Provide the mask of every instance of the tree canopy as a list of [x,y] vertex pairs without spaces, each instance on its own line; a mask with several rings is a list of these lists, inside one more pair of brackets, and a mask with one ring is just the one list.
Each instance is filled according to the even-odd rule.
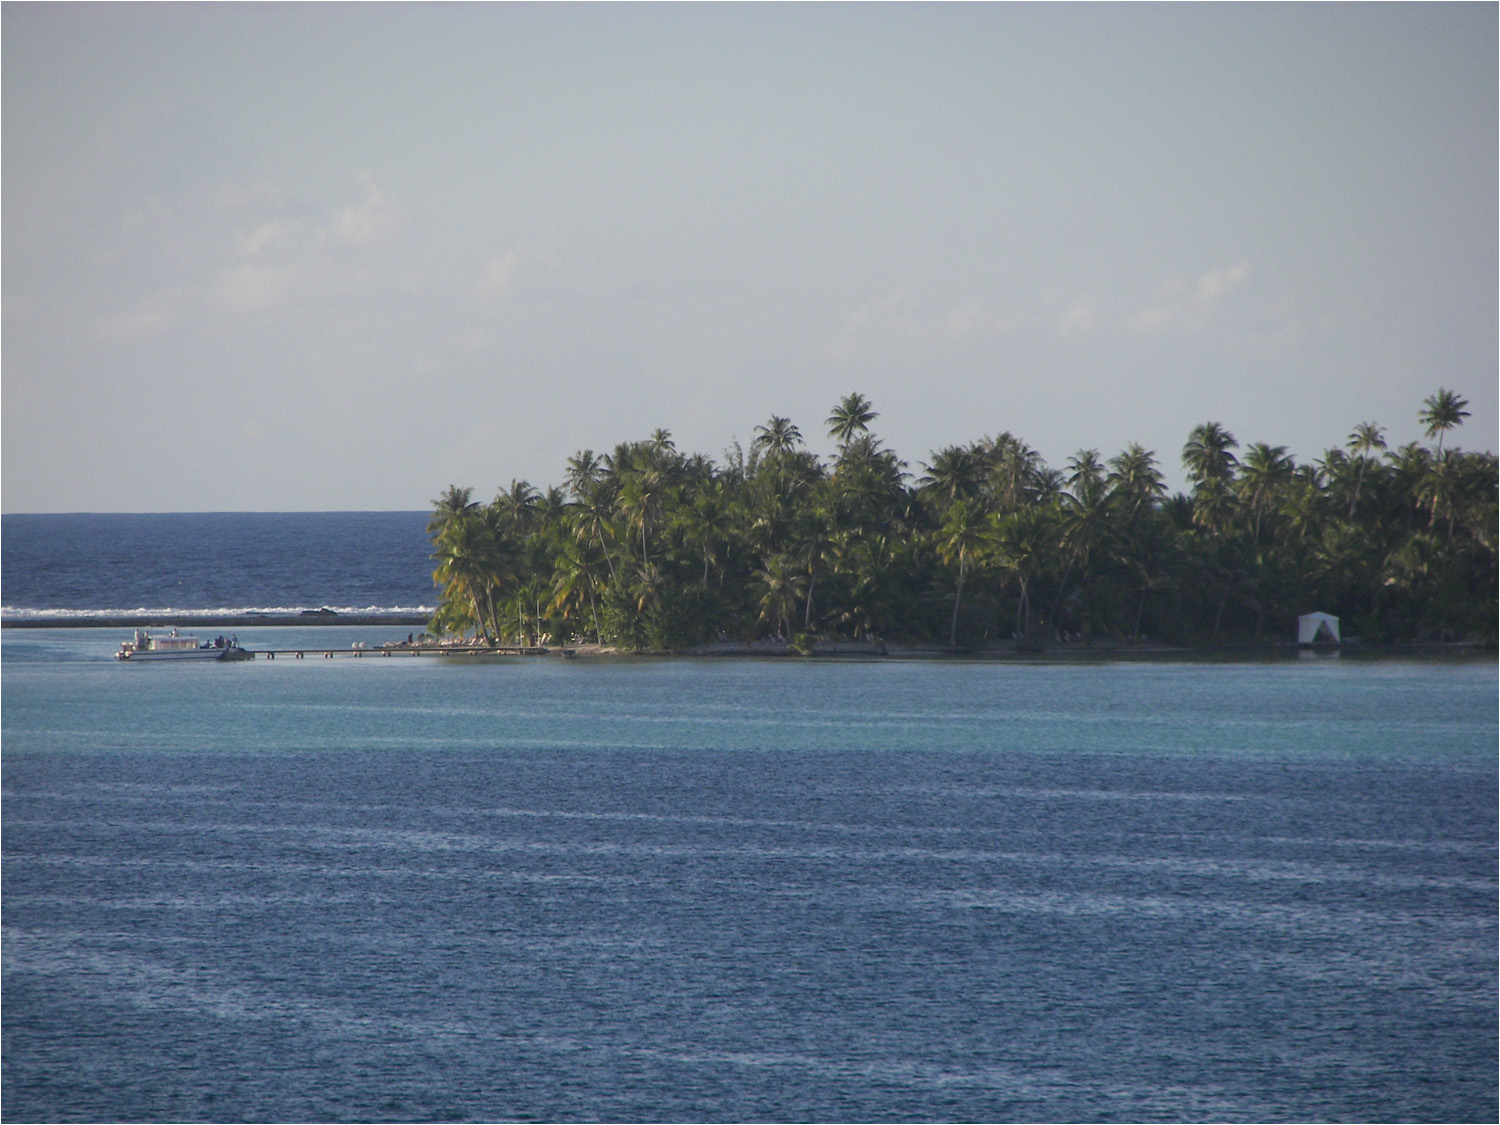
[[831,462],[808,450],[791,419],[775,415],[757,429],[748,454],[735,447],[720,462],[679,451],[665,429],[601,455],[584,449],[567,460],[563,486],[542,490],[516,480],[483,505],[469,487],[449,486],[435,503],[429,528],[441,597],[430,631],[531,644],[587,639],[637,650],[673,650],[716,639],[778,636],[799,645],[817,636],[940,641],[962,647],[1011,640],[1038,645],[1106,637],[1217,645],[1286,638],[1299,614],[1318,609],[1340,615],[1347,633],[1369,640],[1496,639],[1497,464],[1495,455],[1443,447],[1467,414],[1464,398],[1441,388],[1417,415],[1432,445],[1388,448],[1382,426],[1363,421],[1319,459],[1299,464],[1283,446],[1260,440],[1242,446],[1220,422],[1195,426],[1179,453],[1190,491],[1169,496],[1157,453],[1134,443],[1110,458],[1082,449],[1057,471],[1011,432],[937,450],[914,472],[869,429],[878,416],[868,398],[852,393],[834,406],[825,424],[839,451]]

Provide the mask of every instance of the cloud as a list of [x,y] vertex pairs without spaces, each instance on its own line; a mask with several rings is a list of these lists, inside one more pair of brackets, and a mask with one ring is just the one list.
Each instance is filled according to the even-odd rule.
[[1200,275],[1190,286],[1176,279],[1163,286],[1154,303],[1133,315],[1127,322],[1130,330],[1139,334],[1157,334],[1176,329],[1195,331],[1201,329],[1220,305],[1247,283],[1250,271],[1249,262],[1242,261],[1232,266],[1209,271]]
[[473,286],[473,293],[482,300],[497,301],[509,300],[514,291],[517,273],[523,263],[523,255],[521,251],[514,249],[489,259],[482,266],[479,278]]
[[833,359],[849,359],[861,353],[896,346],[910,348],[947,347],[994,340],[1011,335],[1028,325],[1032,318],[1025,314],[1008,314],[982,301],[973,300],[946,308],[925,307],[910,289],[901,289],[884,296],[871,299],[850,314],[840,332],[827,342],[825,349]]
[[371,248],[385,244],[398,237],[407,222],[407,212],[400,204],[386,198],[376,183],[371,172],[365,170],[358,173],[357,180],[365,189],[366,195],[363,201],[347,205],[337,211],[330,226],[318,233],[319,244],[334,244],[358,249]]
[[189,300],[189,291],[181,288],[171,288],[158,291],[132,307],[109,314],[100,319],[95,325],[96,333],[112,340],[143,339],[162,335],[174,328],[181,322]]
[[213,195],[212,203],[220,210],[233,212],[248,211],[284,210],[288,205],[286,199],[271,180],[259,179],[246,183],[228,181],[220,185]]
[[291,245],[300,234],[301,228],[297,223],[277,219],[262,223],[253,230],[242,234],[236,239],[236,253],[242,257],[252,257],[267,251]]
[[1058,316],[1056,323],[1057,336],[1065,340],[1081,339],[1093,333],[1097,323],[1097,314],[1092,304],[1081,300],[1074,300]]
[[[364,189],[364,198],[326,213],[322,222],[274,215],[242,231],[232,239],[229,260],[214,273],[206,287],[207,306],[219,315],[256,315],[292,304],[353,296],[393,286],[383,253],[398,242],[407,222],[407,210],[384,194],[369,171],[361,171],[355,179]],[[261,184],[239,191],[221,189],[216,201],[252,212],[263,207],[281,208],[281,197],[272,185]]]
[[304,289],[305,269],[298,263],[269,264],[241,263],[219,271],[212,280],[209,292],[210,307],[220,313],[257,313],[286,305]]
[[477,276],[470,287],[470,295],[481,304],[494,305],[509,302],[528,281],[534,284],[541,274],[556,273],[560,268],[559,257],[543,242],[535,242],[511,248],[487,258],[481,265]]

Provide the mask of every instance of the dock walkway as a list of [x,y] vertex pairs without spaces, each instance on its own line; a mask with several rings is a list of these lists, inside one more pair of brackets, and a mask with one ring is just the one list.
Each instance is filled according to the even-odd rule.
[[[377,647],[323,648],[310,647],[277,649],[246,650],[252,657],[304,659],[310,656],[330,659],[338,657],[438,656],[447,657],[502,656],[544,656],[553,654],[553,650],[540,646],[428,645],[397,643]],[[573,656],[571,650],[561,649],[558,654],[566,657]]]

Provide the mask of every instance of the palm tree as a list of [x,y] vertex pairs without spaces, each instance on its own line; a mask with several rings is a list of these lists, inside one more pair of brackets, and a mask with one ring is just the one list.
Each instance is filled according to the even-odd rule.
[[848,395],[835,407],[826,421],[829,435],[837,441],[841,449],[847,446],[856,435],[867,432],[869,423],[879,416],[873,409],[870,400],[856,392]]
[[610,515],[614,506],[603,488],[594,487],[589,489],[586,497],[573,512],[569,521],[575,539],[590,545],[597,543],[604,556],[612,581],[617,581],[616,568],[605,537],[614,535]]
[[1195,427],[1191,432],[1182,452],[1182,460],[1190,482],[1197,486],[1209,481],[1228,481],[1232,479],[1237,461],[1231,450],[1238,446],[1235,436],[1217,422],[1208,422]]
[[1425,434],[1429,439],[1438,437],[1437,454],[1441,458],[1443,438],[1447,431],[1462,424],[1462,419],[1470,416],[1465,408],[1469,402],[1450,389],[1440,388],[1438,392],[1424,400],[1424,410],[1419,413],[1419,421],[1425,426]]
[[527,481],[513,479],[508,489],[498,494],[492,505],[508,519],[521,535],[531,532],[538,504],[541,500],[541,494]]
[[1275,505],[1275,496],[1291,478],[1295,467],[1284,446],[1274,446],[1261,442],[1249,446],[1239,482],[1241,491],[1249,506],[1253,520],[1252,542],[1258,546],[1263,516],[1269,513]]
[[1082,498],[1083,493],[1091,493],[1106,482],[1105,466],[1100,460],[1099,452],[1095,449],[1081,449],[1070,458],[1066,466],[1067,474],[1064,478],[1064,483],[1075,498]]
[[595,455],[592,450],[584,449],[568,459],[565,481],[574,498],[585,502],[598,486],[604,472],[603,460]]
[[1069,461],[1070,475],[1066,478],[1070,489],[1060,500],[1059,546],[1066,552],[1067,560],[1057,591],[1051,617],[1056,623],[1074,566],[1082,566],[1086,575],[1091,555],[1103,542],[1108,529],[1108,518],[1111,511],[1104,468],[1095,450],[1082,450]]
[[960,499],[950,505],[942,527],[937,534],[938,554],[951,567],[956,560],[958,572],[953,611],[951,616],[949,646],[956,646],[956,631],[962,594],[968,563],[974,551],[984,539],[987,527],[982,512],[967,501]]
[[792,521],[792,537],[797,554],[805,564],[808,577],[803,618],[803,631],[811,630],[814,593],[824,562],[832,553],[836,536],[837,500],[830,482],[826,478],[815,485],[807,502],[800,505]]
[[1415,517],[1424,507],[1418,496],[1423,481],[1434,463],[1432,452],[1415,441],[1387,451],[1385,457],[1390,469],[1389,487],[1395,500],[1404,511],[1406,524],[1409,530],[1415,529]]
[[1110,473],[1108,479],[1114,497],[1123,507],[1129,519],[1133,519],[1144,508],[1154,507],[1166,495],[1167,489],[1163,478],[1156,465],[1154,452],[1146,449],[1137,443],[1131,443],[1126,449],[1109,461]]
[[694,498],[691,508],[681,514],[687,538],[698,546],[703,556],[703,584],[708,585],[711,565],[717,561],[719,546],[729,538],[731,530],[730,513],[723,486],[717,482],[712,486],[704,489]]
[[450,485],[438,500],[432,501],[435,511],[426,528],[429,537],[435,538],[441,536],[450,524],[467,514],[477,509],[479,505],[472,500],[473,488]]
[[1451,542],[1454,521],[1460,501],[1460,463],[1463,455],[1449,455],[1435,458],[1417,486],[1417,500],[1429,512],[1429,526],[1434,526],[1440,521],[1446,521],[1447,531],[1445,542]]
[[596,643],[602,639],[596,599],[597,576],[595,562],[590,557],[588,547],[576,541],[562,543],[554,564],[552,593],[553,598],[548,611],[568,614],[581,610],[581,598],[586,597],[593,623]]
[[1015,577],[1019,586],[1015,634],[1018,640],[1028,639],[1032,635],[1030,594],[1031,584],[1040,570],[1052,536],[1049,509],[1034,507],[1007,513],[996,513],[989,517],[987,532],[990,558],[1004,571]]
[[1193,428],[1183,450],[1182,459],[1189,481],[1193,484],[1194,522],[1216,535],[1229,522],[1233,514],[1233,485],[1237,460],[1231,451],[1238,444],[1233,435],[1219,423],[1208,422]]
[[918,481],[918,486],[923,492],[937,500],[939,513],[961,499],[973,499],[983,483],[984,471],[980,457],[974,447],[948,446],[932,454],[932,461],[925,466],[927,471]]
[[1353,494],[1348,511],[1349,518],[1353,518],[1366,470],[1370,460],[1369,455],[1378,450],[1384,450],[1388,447],[1380,426],[1372,421],[1356,425],[1345,445],[1358,460],[1358,470]]
[[1140,584],[1134,623],[1130,634],[1135,641],[1139,642],[1145,604],[1149,591],[1165,586],[1170,580],[1169,569],[1174,545],[1172,525],[1159,510],[1147,509],[1141,518],[1132,521],[1122,536],[1113,542],[1116,560],[1136,577]]
[[756,426],[757,436],[752,443],[752,450],[771,454],[788,453],[803,443],[799,429],[787,418],[773,415],[766,426]]
[[515,581],[518,576],[514,546],[502,533],[502,529],[492,509],[470,511],[450,522],[444,534],[435,541],[435,557],[439,564],[433,575],[435,581],[445,588],[445,600],[465,602],[477,631],[490,640],[495,623],[495,594],[497,589]]
[[665,481],[661,472],[654,468],[643,471],[632,471],[624,478],[616,506],[627,518],[629,527],[639,527],[642,547],[641,558],[643,563],[649,563],[648,542],[648,529],[662,506]]
[[805,592],[805,580],[787,556],[777,555],[766,559],[764,567],[754,572],[753,579],[759,591],[757,625],[768,624],[776,636],[785,636],[785,626]]
[[1039,491],[1038,484],[1045,467],[1039,454],[1023,441],[1006,431],[994,439],[982,443],[982,452],[990,467],[990,492],[993,503],[1002,512],[1015,510]]

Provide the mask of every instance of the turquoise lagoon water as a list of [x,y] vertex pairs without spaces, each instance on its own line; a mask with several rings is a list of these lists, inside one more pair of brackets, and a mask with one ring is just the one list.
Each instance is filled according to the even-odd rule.
[[[117,630],[23,630],[3,636],[4,1116],[9,1120],[1493,1120],[1497,1112],[1496,670],[1493,662],[1311,660],[1253,664],[1162,664],[354,659],[183,666],[114,664]],[[388,640],[379,630],[240,631],[250,648]]]

